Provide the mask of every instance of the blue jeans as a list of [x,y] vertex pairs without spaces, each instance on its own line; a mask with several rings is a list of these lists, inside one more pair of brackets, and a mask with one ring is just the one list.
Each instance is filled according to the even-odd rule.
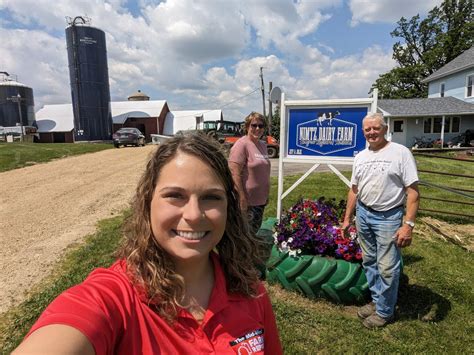
[[380,212],[370,209],[358,202],[356,208],[356,226],[363,255],[363,266],[371,293],[372,299],[376,306],[376,313],[383,318],[388,318],[393,315],[397,300],[401,263],[401,255],[400,250],[397,246],[393,237],[402,224],[403,214],[403,206],[398,207],[384,212]]

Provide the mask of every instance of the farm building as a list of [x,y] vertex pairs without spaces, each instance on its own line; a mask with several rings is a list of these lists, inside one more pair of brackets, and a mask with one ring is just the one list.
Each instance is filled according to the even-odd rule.
[[61,104],[59,105],[46,105],[36,113],[36,121],[37,131],[39,134],[39,141],[43,143],[74,143],[74,119],[72,105],[70,104]]
[[[114,132],[123,127],[135,127],[145,134],[147,141],[151,141],[150,135],[155,134],[172,136],[179,131],[202,129],[204,121],[223,121],[223,115],[221,110],[204,110],[170,111],[166,100],[148,100],[146,95],[140,92],[135,93],[130,96],[128,101],[111,102],[111,107],[113,126],[112,132]],[[46,105],[36,113],[36,123],[40,137],[39,141],[51,143],[56,142],[63,142],[70,143],[74,142],[74,118],[71,104],[62,104],[60,105]],[[135,98],[136,95],[140,99]]]
[[[149,134],[161,134],[166,116],[169,111],[166,101],[162,100],[154,101],[129,101],[111,102],[111,107],[113,123],[113,132],[123,127],[135,127],[141,130],[146,136],[148,141],[151,139]],[[58,105],[46,105],[36,113],[36,123],[40,137],[40,142],[56,143],[63,142],[70,143],[74,142],[73,134],[74,126],[74,118],[71,104],[62,104]]]
[[203,129],[203,121],[222,121],[223,117],[222,110],[185,110],[183,111],[172,111],[167,114],[163,130],[163,135],[175,135],[179,131],[186,131],[190,130]]
[[162,134],[165,123],[165,120],[170,111],[165,100],[155,100],[151,101],[147,100],[130,100],[128,101],[112,102],[111,106],[113,125],[113,132],[114,132],[123,127],[134,127],[139,129],[146,137],[147,142],[151,140],[150,134]]

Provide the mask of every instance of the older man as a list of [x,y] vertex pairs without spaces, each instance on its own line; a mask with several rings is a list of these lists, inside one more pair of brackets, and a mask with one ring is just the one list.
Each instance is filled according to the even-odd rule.
[[343,224],[345,230],[349,225],[356,209],[356,225],[363,254],[363,265],[372,297],[372,302],[360,308],[357,313],[367,328],[382,327],[393,320],[395,307],[397,300],[401,261],[400,248],[408,246],[412,243],[412,233],[419,204],[418,178],[415,161],[410,151],[404,146],[386,140],[387,126],[381,114],[369,114],[363,119],[362,128],[368,147],[355,156],[350,189],[348,194],[346,212]]

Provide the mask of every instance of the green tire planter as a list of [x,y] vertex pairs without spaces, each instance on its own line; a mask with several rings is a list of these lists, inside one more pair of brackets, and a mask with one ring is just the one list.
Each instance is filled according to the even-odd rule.
[[279,283],[286,289],[299,292],[310,298],[324,298],[334,302],[346,304],[363,303],[368,300],[369,292],[367,281],[362,266],[358,263],[352,263],[344,260],[318,256],[306,255],[295,257],[291,256],[287,253],[281,253],[275,245],[272,249],[270,257],[267,262],[267,267],[266,280],[271,283]]
[[[348,262],[344,260],[326,257],[309,255],[304,255],[296,257],[291,256],[287,253],[280,252],[277,247],[273,245],[270,256],[267,262],[266,280],[271,283],[279,283],[286,289],[299,292],[310,298],[324,298],[337,303],[349,304],[362,303],[366,302],[369,298],[369,291],[367,281],[361,264]],[[271,238],[272,229],[277,220],[274,218],[269,218],[263,223],[258,235],[266,239]]]

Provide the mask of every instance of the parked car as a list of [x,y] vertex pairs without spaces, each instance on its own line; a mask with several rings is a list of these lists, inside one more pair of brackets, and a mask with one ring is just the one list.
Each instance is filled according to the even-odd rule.
[[113,134],[113,143],[116,148],[120,148],[120,145],[127,146],[125,145],[145,146],[145,137],[138,128],[122,128]]

